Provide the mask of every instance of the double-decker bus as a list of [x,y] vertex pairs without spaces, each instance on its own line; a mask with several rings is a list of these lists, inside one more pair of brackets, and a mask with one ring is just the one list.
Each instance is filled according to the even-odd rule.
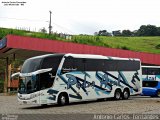
[[12,76],[19,75],[20,79],[18,94],[18,101],[23,104],[41,104],[41,105],[58,103],[60,105],[65,105],[71,102],[86,101],[113,97],[117,100],[122,99],[128,99],[132,95],[139,94],[142,92],[141,67],[141,63],[139,59],[124,58],[110,57],[100,55],[80,54],[49,54],[30,58],[25,61],[23,65],[20,73],[13,74]]
[[142,95],[147,96],[156,97],[160,97],[160,66],[142,66],[142,77],[143,83],[142,87],[143,85]]

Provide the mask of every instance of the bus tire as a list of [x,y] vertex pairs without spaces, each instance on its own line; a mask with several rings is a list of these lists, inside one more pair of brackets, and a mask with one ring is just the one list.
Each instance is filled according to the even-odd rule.
[[157,90],[157,97],[160,97],[160,90]]
[[130,97],[130,93],[128,89],[124,89],[123,93],[122,94],[122,99],[126,99],[125,100],[129,98]]
[[69,99],[67,93],[61,93],[58,97],[58,105],[63,106],[69,104]]
[[49,105],[45,104],[41,104],[41,107],[47,107]]
[[121,98],[121,94],[122,94],[120,89],[116,89],[114,95],[114,99],[116,100],[120,100]]

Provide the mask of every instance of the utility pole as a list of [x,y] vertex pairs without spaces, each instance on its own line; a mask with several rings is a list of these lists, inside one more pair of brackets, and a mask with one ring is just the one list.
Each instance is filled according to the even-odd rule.
[[49,34],[51,34],[51,28],[52,30],[51,21],[51,16],[52,12],[50,10],[49,13],[50,11],[50,15],[49,28]]

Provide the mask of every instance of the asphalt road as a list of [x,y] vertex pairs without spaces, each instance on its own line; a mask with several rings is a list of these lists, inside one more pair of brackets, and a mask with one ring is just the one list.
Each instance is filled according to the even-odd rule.
[[143,97],[139,96],[135,96],[131,97],[127,100],[123,100],[115,101],[111,99],[95,101],[87,102],[73,103],[69,105],[65,106],[51,105],[45,107],[32,105],[20,105],[18,104],[16,96],[0,96],[0,113],[3,114],[160,114],[160,98]]

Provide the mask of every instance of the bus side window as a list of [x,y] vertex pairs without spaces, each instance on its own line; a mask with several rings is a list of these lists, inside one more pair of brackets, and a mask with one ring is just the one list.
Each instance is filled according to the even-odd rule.
[[85,71],[85,67],[86,59],[82,58],[75,58],[73,64],[73,68],[77,71]]
[[136,71],[140,69],[140,62],[139,61],[125,60],[111,60],[109,59],[105,61],[105,68],[106,70],[104,71]]
[[148,68],[148,75],[159,75],[160,73],[158,68]]
[[103,59],[86,59],[85,64],[85,71],[105,71],[105,60]]
[[73,67],[73,58],[71,57],[66,57],[63,65],[62,69],[61,73],[62,71],[62,74],[69,72],[71,72]]
[[142,74],[144,75],[148,75],[148,69],[146,68],[142,68]]

